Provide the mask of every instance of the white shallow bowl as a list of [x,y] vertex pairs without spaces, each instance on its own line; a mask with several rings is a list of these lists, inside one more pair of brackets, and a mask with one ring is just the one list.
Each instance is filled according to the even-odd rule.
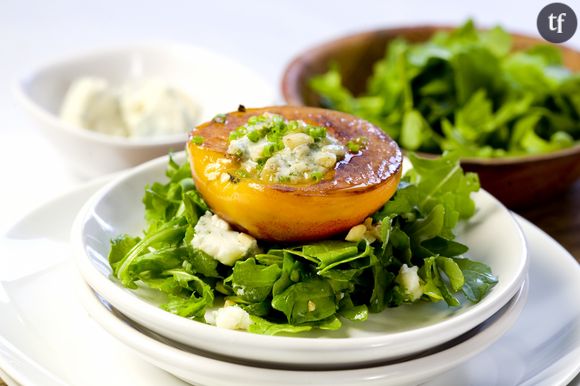
[[368,385],[406,385],[419,383],[444,372],[466,361],[492,344],[513,326],[525,305],[528,291],[527,281],[524,281],[521,288],[511,300],[487,321],[451,342],[440,350],[432,352],[404,361],[381,363],[375,366],[357,369],[326,371],[280,369],[254,366],[246,363],[233,363],[222,358],[210,357],[201,352],[178,345],[138,325],[118,312],[86,285],[81,283],[79,291],[81,301],[93,319],[118,340],[132,349],[145,360],[190,383],[200,386],[267,386],[313,385],[353,386]]
[[28,72],[16,82],[15,91],[17,98],[32,117],[77,173],[86,177],[93,177],[127,168],[166,154],[170,151],[182,151],[188,134],[181,134],[154,138],[132,139],[112,136],[72,126],[59,119],[60,107],[70,84],[77,78],[85,76],[98,76],[106,79],[113,85],[120,84],[127,80],[143,78],[159,78],[183,90],[201,108],[200,123],[209,120],[217,114],[235,110],[240,103],[251,108],[274,104],[274,91],[258,74],[227,57],[211,52],[204,48],[169,42],[160,41],[99,49],[55,61]]
[[[222,329],[162,311],[151,296],[142,296],[124,287],[113,278],[108,262],[109,240],[120,234],[139,234],[144,227],[144,212],[141,201],[145,185],[164,180],[167,156],[140,166],[116,179],[96,193],[87,203],[77,217],[71,235],[78,266],[86,282],[117,309],[144,326],[164,336],[179,342],[208,352],[267,363],[276,363],[304,368],[339,368],[360,366],[403,357],[434,347],[455,338],[485,321],[507,303],[519,289],[527,271],[527,252],[525,242],[519,227],[506,209],[488,193],[480,192],[474,196],[479,211],[468,224],[459,229],[460,239],[471,247],[469,256],[489,265],[500,281],[482,301],[474,305],[468,303],[460,307],[448,307],[444,302],[407,305],[371,315],[367,321],[362,323],[345,322],[338,332],[321,331],[301,337],[267,336]],[[178,160],[184,161],[184,154],[179,154]]]

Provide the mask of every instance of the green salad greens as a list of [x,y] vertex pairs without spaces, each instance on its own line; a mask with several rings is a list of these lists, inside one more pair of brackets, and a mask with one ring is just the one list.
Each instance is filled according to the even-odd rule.
[[449,153],[437,159],[425,159],[410,155],[413,167],[402,179],[395,195],[381,208],[362,224],[333,239],[300,244],[276,245],[261,241],[243,258],[226,265],[204,251],[193,247],[197,224],[211,216],[210,210],[194,186],[188,163],[180,165],[170,158],[167,172],[168,182],[157,182],[145,188],[144,203],[147,226],[141,237],[122,235],[111,241],[109,259],[115,278],[128,288],[150,287],[166,295],[163,309],[181,316],[209,323],[216,323],[215,314],[227,309],[246,319],[245,325],[239,320],[231,326],[263,334],[294,333],[314,329],[339,329],[343,320],[365,321],[369,313],[376,313],[405,303],[445,301],[449,306],[459,306],[464,301],[479,302],[498,281],[486,264],[462,257],[469,248],[455,240],[454,229],[460,220],[468,219],[475,213],[475,205],[469,194],[479,189],[478,175],[462,172],[457,155]]
[[523,51],[512,52],[511,36],[499,26],[484,32],[476,30],[472,21],[468,21],[465,25],[451,32],[436,33],[429,41],[413,44],[399,38],[389,44],[384,58],[376,63],[364,95],[354,96],[342,84],[340,69],[333,64],[327,73],[310,79],[310,86],[320,95],[325,106],[337,110],[348,112],[373,122],[383,129],[406,150],[439,153],[446,150],[456,150],[462,156],[495,157],[544,153],[572,146],[580,141],[580,74],[574,74],[563,66],[561,53],[557,47],[549,45],[538,45]]

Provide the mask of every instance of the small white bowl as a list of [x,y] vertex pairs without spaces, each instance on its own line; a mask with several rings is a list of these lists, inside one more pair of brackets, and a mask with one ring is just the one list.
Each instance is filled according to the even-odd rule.
[[160,41],[99,49],[59,60],[30,71],[16,82],[15,93],[18,99],[69,163],[73,170],[85,177],[93,177],[124,169],[166,154],[170,151],[183,151],[187,137],[187,133],[162,137],[138,139],[123,138],[91,131],[68,124],[59,118],[60,106],[71,83],[79,77],[94,76],[106,79],[114,86],[131,79],[148,78],[162,79],[184,91],[201,108],[200,123],[209,120],[217,114],[234,110],[241,104],[250,107],[256,107],[273,104],[275,98],[273,89],[255,72],[228,58],[203,48],[176,43]]
[[[387,309],[382,313],[370,315],[367,321],[360,323],[344,321],[343,327],[337,331],[321,331],[316,335],[296,337],[260,335],[223,329],[178,316],[162,310],[149,292],[144,298],[134,291],[125,288],[113,278],[107,257],[110,247],[110,240],[120,234],[138,234],[145,228],[144,211],[141,200],[145,186],[157,181],[165,181],[166,157],[148,162],[117,178],[94,195],[80,212],[73,226],[71,237],[78,266],[86,282],[111,304],[130,318],[161,335],[198,349],[233,357],[265,363],[276,363],[303,368],[336,368],[369,365],[383,361],[396,359],[430,349],[457,337],[485,321],[505,305],[520,288],[527,272],[527,250],[521,230],[509,212],[491,195],[483,191],[473,195],[479,211],[467,224],[458,229],[459,238],[470,247],[468,256],[489,265],[500,281],[479,304],[465,304],[460,307],[448,307],[444,302],[416,304]],[[186,159],[183,153],[175,158],[182,162]]]

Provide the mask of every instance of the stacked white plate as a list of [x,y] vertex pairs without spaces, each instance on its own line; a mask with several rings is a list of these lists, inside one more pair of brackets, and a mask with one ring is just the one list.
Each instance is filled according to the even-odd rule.
[[208,353],[166,338],[138,324],[118,311],[86,285],[81,287],[82,302],[95,320],[112,335],[131,348],[144,359],[186,381],[199,386],[227,386],[238,385],[242,386],[297,385],[334,385],[339,386],[354,385],[401,385],[416,384],[431,378],[465,361],[486,348],[498,339],[514,324],[523,308],[527,297],[527,283],[524,283],[519,292],[499,311],[483,323],[461,336],[433,349],[412,355],[405,359],[390,361],[368,366],[337,370],[305,369],[287,368],[282,364],[268,366],[239,358],[235,359],[221,355]]
[[333,384],[348,385],[417,383],[457,365],[483,350],[506,332],[516,320],[525,303],[527,285],[525,281],[528,264],[526,245],[521,231],[509,212],[487,192],[479,192],[474,196],[478,209],[477,214],[458,230],[459,239],[470,246],[469,257],[488,264],[500,281],[480,303],[451,307],[444,304],[419,304],[390,309],[372,316],[364,323],[347,323],[337,332],[324,331],[296,337],[266,336],[222,329],[167,313],[159,308],[159,300],[149,292],[128,290],[113,278],[107,259],[110,239],[120,234],[139,234],[144,225],[141,198],[146,185],[163,180],[167,161],[165,157],[145,164],[119,177],[104,187],[91,198],[77,217],[72,235],[78,267],[86,283],[81,288],[83,302],[95,320],[114,336],[136,351],[147,360],[189,382],[197,384],[251,385],[282,384],[326,384],[330,378]]

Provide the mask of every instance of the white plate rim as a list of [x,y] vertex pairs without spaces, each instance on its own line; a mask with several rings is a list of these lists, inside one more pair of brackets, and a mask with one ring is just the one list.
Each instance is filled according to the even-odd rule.
[[[376,365],[358,369],[336,370],[295,370],[266,368],[227,362],[191,353],[163,343],[139,331],[114,315],[97,298],[95,293],[87,283],[82,283],[79,292],[82,304],[97,323],[116,338],[146,359],[167,370],[162,364],[175,368],[186,367],[197,374],[205,372],[204,376],[209,377],[212,372],[215,378],[223,374],[234,374],[242,380],[254,380],[258,382],[276,379],[301,378],[288,383],[294,385],[310,382],[314,384],[324,384],[326,379],[331,379],[338,384],[354,384],[362,381],[372,384],[381,384],[387,380],[389,384],[396,384],[421,381],[447,370],[467,360],[488,347],[505,333],[517,320],[526,303],[528,291],[528,281],[524,280],[516,294],[502,309],[501,315],[472,337],[442,351],[426,356],[392,364]],[[150,357],[154,352],[155,358]]]

